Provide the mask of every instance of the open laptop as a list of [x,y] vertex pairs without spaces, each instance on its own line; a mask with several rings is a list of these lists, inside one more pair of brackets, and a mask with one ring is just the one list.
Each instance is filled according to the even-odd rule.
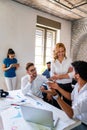
[[46,126],[52,128],[56,127],[57,123],[59,118],[55,119],[53,119],[53,112],[51,111],[46,110],[42,109],[29,106],[22,106],[21,104],[20,108],[21,107],[22,114],[24,119],[27,121],[35,123]]

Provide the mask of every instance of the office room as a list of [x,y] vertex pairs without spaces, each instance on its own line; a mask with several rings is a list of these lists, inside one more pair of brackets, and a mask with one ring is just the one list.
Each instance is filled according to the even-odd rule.
[[[41,74],[44,69],[45,67],[46,69],[46,64],[47,62],[52,60],[53,56],[53,50],[55,46],[56,43],[62,43],[65,45],[67,58],[71,58],[73,62],[76,61],[83,61],[87,62],[87,43],[86,45],[87,39],[87,11],[86,6],[87,8],[87,4],[86,0],[80,1],[82,0],[73,0],[73,4],[70,0],[64,1],[66,0],[44,0],[44,2],[41,0],[0,0],[0,89],[2,89],[6,91],[8,91],[6,84],[4,75],[4,71],[2,69],[3,59],[6,58],[8,49],[11,48],[15,51],[15,56],[19,64],[19,66],[17,70],[16,69],[17,80],[17,84],[15,89],[17,90],[21,89],[21,79],[25,74],[26,76],[26,65],[29,61],[35,64],[37,71],[37,72]],[[38,31],[40,28],[42,32],[43,33],[39,35],[45,34],[43,30],[47,30],[48,34],[48,42],[50,42],[51,43],[50,50],[48,48],[47,52],[47,56],[46,53],[46,44],[39,49],[43,49],[43,54],[40,50],[36,50],[36,37],[39,32]],[[68,130],[75,127],[81,123],[81,122],[77,120],[76,122],[75,122],[69,118],[68,117],[64,112],[65,119],[72,122],[69,128],[66,123],[66,128],[58,127],[54,130],[59,130],[66,129]],[[37,52],[41,53],[40,57],[37,57],[38,53]],[[37,125],[36,130],[40,130]],[[34,128],[35,130],[35,126],[31,129],[29,125],[30,130]],[[42,41],[46,42],[46,38]],[[41,127],[41,129],[45,129],[47,128]],[[56,111],[57,111],[56,108],[52,108]],[[23,130],[23,128],[19,127],[22,128],[17,130]],[[10,126],[9,129],[7,130],[11,130]],[[49,37],[50,33],[51,37]],[[60,121],[60,125],[61,127],[61,123]],[[28,128],[27,126],[24,128]],[[74,124],[76,125],[71,125]],[[17,129],[16,127],[15,130]]]

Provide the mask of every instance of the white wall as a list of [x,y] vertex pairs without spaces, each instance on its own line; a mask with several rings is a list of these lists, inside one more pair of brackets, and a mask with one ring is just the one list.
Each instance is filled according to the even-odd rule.
[[63,42],[66,44],[68,56],[70,54],[69,51],[71,40],[71,22],[61,19],[45,13],[43,13],[39,11],[33,9],[29,7],[25,6],[21,4],[19,4],[10,0],[0,0],[0,87],[5,88],[7,87],[5,85],[3,73],[1,68],[2,66],[2,62],[3,60],[6,56],[8,48],[13,48],[16,53],[17,58],[20,64],[20,68],[17,71],[18,79],[18,83],[17,88],[20,88],[20,85],[21,77],[26,73],[25,68],[26,63],[30,61],[34,62],[34,57],[35,47],[34,49],[35,41],[35,37],[36,21],[37,15],[43,16],[56,21],[61,22],[62,27],[61,30],[61,42]]

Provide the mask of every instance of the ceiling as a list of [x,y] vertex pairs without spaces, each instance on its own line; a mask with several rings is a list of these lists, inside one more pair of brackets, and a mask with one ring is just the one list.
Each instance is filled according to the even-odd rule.
[[87,0],[12,0],[14,1],[25,5],[41,11],[44,12],[48,13],[57,17],[58,17],[68,20],[72,21],[75,20],[87,17]]

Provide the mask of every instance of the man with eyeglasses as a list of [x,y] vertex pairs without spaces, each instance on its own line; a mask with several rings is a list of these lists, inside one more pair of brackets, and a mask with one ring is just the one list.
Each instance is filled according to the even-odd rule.
[[47,82],[47,78],[45,76],[39,75],[38,75],[35,67],[33,63],[29,62],[31,63],[27,63],[26,66],[27,76],[26,74],[23,78],[22,76],[21,83],[22,94],[23,93],[25,95],[29,92],[33,94],[38,97],[43,98],[42,91],[41,93],[40,88],[43,84],[43,83]]
[[37,74],[36,68],[35,67],[33,63],[30,62],[26,64],[26,67],[27,75],[23,76],[21,80],[21,89],[23,94],[26,95],[29,93],[31,93],[38,97],[43,99],[45,101],[55,106],[55,107],[59,107],[59,106],[56,101],[57,100],[53,99],[51,94],[49,93],[46,94],[41,91],[41,90],[45,88],[45,89],[47,88],[43,86],[46,85],[46,84],[48,80],[45,76]]

